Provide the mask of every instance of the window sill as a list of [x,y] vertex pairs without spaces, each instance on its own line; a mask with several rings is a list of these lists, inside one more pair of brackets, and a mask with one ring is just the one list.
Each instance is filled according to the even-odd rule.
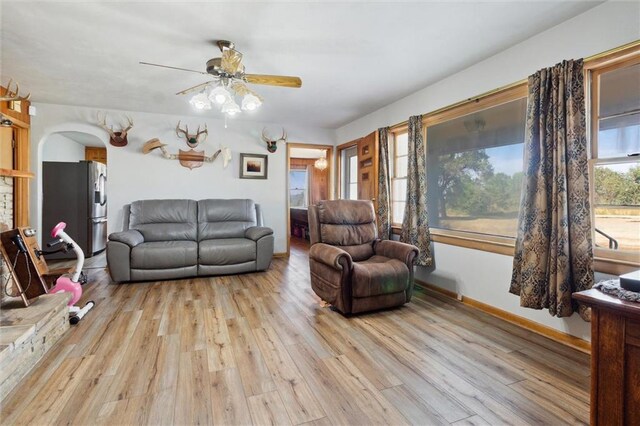
[[[442,229],[430,228],[432,241],[455,246],[510,256],[514,256],[515,243],[515,239],[504,237],[482,235]],[[619,253],[623,256],[614,258],[608,250],[604,250],[596,248],[594,259],[594,270],[598,272],[616,275],[619,275],[640,269],[640,259],[632,253]],[[399,236],[401,232],[401,225],[392,225],[392,233]]]
[[[514,252],[514,244],[515,240],[512,238],[484,235],[436,228],[430,228],[431,238],[434,242],[468,248],[506,255],[513,256]],[[392,233],[400,236],[401,230],[401,225],[392,225]]]

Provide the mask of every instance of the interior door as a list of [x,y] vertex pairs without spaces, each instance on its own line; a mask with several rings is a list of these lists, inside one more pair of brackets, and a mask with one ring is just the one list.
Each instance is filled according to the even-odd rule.
[[362,138],[358,142],[358,199],[363,200],[370,200],[374,202],[374,206],[377,212],[378,171],[378,148],[376,132],[372,133]]

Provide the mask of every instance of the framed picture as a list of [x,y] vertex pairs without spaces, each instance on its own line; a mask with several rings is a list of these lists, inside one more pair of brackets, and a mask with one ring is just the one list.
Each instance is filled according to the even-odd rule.
[[267,179],[268,165],[268,159],[267,155],[240,153],[240,178],[245,179]]

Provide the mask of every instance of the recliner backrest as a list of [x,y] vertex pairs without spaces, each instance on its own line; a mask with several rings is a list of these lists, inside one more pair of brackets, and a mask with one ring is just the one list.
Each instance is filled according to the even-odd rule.
[[256,206],[252,199],[208,199],[198,201],[198,241],[210,239],[233,238],[243,238],[246,229],[257,225],[257,219]]
[[168,200],[142,200],[132,202],[129,209],[129,229],[135,229],[142,233],[146,242],[161,241],[176,241],[180,240],[197,241],[198,228],[197,223],[197,203],[193,200],[184,200],[170,199]]
[[320,202],[315,206],[310,206],[309,217],[312,244],[318,242],[340,247],[349,253],[355,261],[365,260],[373,255],[373,243],[377,238],[377,230],[375,214],[372,201],[356,200],[326,200]]

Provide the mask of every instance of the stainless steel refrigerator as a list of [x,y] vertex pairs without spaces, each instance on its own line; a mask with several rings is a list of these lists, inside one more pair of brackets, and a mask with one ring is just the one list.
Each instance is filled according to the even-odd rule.
[[[106,248],[107,234],[107,176],[106,165],[93,161],[81,161],[79,162],[43,162],[43,198],[42,241],[44,246],[50,239],[49,235],[50,231],[58,222],[63,221],[67,223],[66,231],[79,245],[88,258],[101,252]],[[71,252],[66,254],[62,253],[46,256],[51,259],[62,258],[71,258],[75,255]]]

